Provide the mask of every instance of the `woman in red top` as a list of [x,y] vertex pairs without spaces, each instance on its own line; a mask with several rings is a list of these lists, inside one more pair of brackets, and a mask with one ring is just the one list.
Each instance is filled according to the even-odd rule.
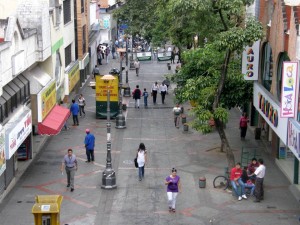
[[247,125],[249,121],[248,117],[247,116],[246,112],[244,112],[242,117],[240,119],[240,124],[241,136],[241,140],[245,140],[245,138],[247,130]]
[[[236,165],[235,167],[231,169],[230,178],[232,187],[238,197],[239,202],[242,198],[247,199],[247,198],[245,194],[245,186],[242,180],[241,179],[242,172],[241,165],[240,163],[236,163]],[[237,187],[238,185],[241,186],[241,193],[238,192]]]

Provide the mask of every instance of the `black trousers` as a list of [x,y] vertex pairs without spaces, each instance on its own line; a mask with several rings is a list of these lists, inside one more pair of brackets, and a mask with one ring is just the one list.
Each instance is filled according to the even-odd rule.
[[241,138],[245,138],[247,130],[247,127],[241,127]]
[[262,199],[264,196],[264,191],[263,184],[264,178],[260,178],[256,177],[255,186],[255,195],[257,200],[262,200]]
[[80,105],[79,107],[80,109],[79,113],[80,111],[80,116],[82,116],[82,112],[85,116],[84,105]]
[[93,161],[94,161],[94,150],[90,150],[86,149],[87,160],[88,162]]
[[75,125],[79,125],[78,116],[79,115],[73,115],[73,124]]
[[153,103],[156,104],[157,92],[158,91],[152,91],[153,99]]
[[166,91],[161,91],[162,104],[163,103],[164,104],[165,99]]

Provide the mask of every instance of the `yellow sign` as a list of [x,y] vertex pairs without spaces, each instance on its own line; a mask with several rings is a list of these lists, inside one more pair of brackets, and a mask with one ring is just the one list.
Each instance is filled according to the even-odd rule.
[[95,75],[96,83],[96,101],[100,101],[105,102],[107,101],[107,91],[109,87],[110,93],[110,101],[118,101],[119,92],[118,91],[118,76],[113,76],[117,79],[108,82],[101,79],[102,77],[101,75],[97,75],[96,77]]
[[79,63],[78,62],[68,74],[69,84],[69,92],[71,92],[80,79]]
[[44,120],[44,119],[55,105],[56,105],[56,84],[54,80],[51,85],[50,83],[50,86],[44,90],[43,91],[41,95],[42,97],[42,120]]

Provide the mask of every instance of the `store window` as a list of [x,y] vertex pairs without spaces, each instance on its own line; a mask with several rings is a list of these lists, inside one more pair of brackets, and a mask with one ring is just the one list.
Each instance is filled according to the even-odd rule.
[[280,53],[277,67],[277,95],[279,102],[281,99],[282,83],[282,79],[283,63],[285,61],[290,61],[290,60],[286,52],[282,52],[284,53]]
[[84,0],[81,0],[81,13],[84,13]]
[[269,91],[270,91],[272,82],[273,70],[273,62],[272,51],[271,47],[269,43],[265,43],[263,47],[262,56],[261,66],[262,70],[262,75],[261,77],[263,86]]
[[70,22],[71,20],[71,0],[65,0],[63,3],[63,8],[64,24],[66,24]]
[[83,35],[82,39],[82,43],[83,53],[82,51],[83,55],[84,55],[86,51],[87,44],[86,37],[86,25],[84,25],[82,29],[83,29],[82,32],[82,37]]
[[72,44],[68,45],[65,49],[65,67],[67,67],[72,61]]

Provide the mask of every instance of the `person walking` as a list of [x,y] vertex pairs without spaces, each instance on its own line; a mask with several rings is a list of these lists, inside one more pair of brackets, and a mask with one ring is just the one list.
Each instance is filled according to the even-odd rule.
[[140,62],[136,59],[134,63],[134,65],[136,72],[136,76],[139,76]]
[[156,82],[152,85],[151,90],[151,94],[153,98],[153,104],[156,104],[157,94],[157,93],[159,89],[159,87],[158,82]]
[[240,124],[241,136],[241,140],[245,140],[245,138],[247,130],[247,125],[249,121],[248,117],[247,116],[246,112],[245,111],[240,119]]
[[175,104],[177,105],[172,109],[174,110],[172,110],[174,115],[174,119],[175,127],[178,128],[179,128],[179,123],[180,123],[179,119],[180,121],[180,116],[182,112],[181,107],[180,108],[179,104]]
[[96,78],[95,77],[95,75],[99,75],[100,73],[100,71],[97,65],[96,64],[92,72],[93,76],[92,79]]
[[[241,178],[242,174],[241,165],[240,163],[236,163],[235,167],[231,169],[230,178],[231,184],[234,191],[238,197],[238,201],[242,200],[242,198],[247,199],[247,198],[245,194],[245,186]],[[241,188],[241,193],[239,193],[237,188],[238,184]]]
[[174,47],[171,53],[171,64],[175,64],[175,58],[176,52],[175,47]]
[[73,98],[72,102],[72,106],[71,104],[70,110],[72,114],[73,118],[73,126],[79,125],[78,116],[79,110],[79,106],[75,101]]
[[162,102],[163,105],[165,102],[165,97],[167,93],[168,87],[167,89],[167,85],[163,82],[160,86],[160,90],[159,88],[160,91]]
[[144,91],[142,96],[144,97],[144,105],[146,109],[148,107],[147,103],[148,95],[148,91],[147,93],[146,88],[144,88]]
[[180,193],[181,191],[181,185],[180,178],[177,174],[177,170],[174,168],[172,168],[171,175],[168,176],[165,180],[165,185],[167,185],[167,194],[168,200],[169,212],[176,212],[175,208],[176,206],[176,199],[179,191]]
[[80,117],[82,117],[82,113],[85,118],[85,113],[84,108],[86,104],[85,99],[81,93],[78,99],[78,104],[80,109],[79,112],[80,113]]
[[264,189],[263,184],[265,175],[266,167],[265,167],[263,159],[258,159],[259,165],[258,167],[253,174],[249,175],[251,176],[256,175],[255,186],[255,195],[256,199],[253,201],[257,203],[264,199]]
[[139,108],[140,105],[141,91],[139,88],[139,85],[136,85],[136,87],[133,92],[132,95],[133,95],[133,99],[135,99],[135,108]]
[[76,157],[73,153],[73,151],[72,149],[68,149],[68,153],[64,156],[61,167],[61,172],[63,173],[64,166],[67,176],[67,187],[68,187],[72,188],[70,190],[72,193],[74,190],[74,183],[75,171],[77,171],[78,167],[78,165]]
[[147,151],[145,146],[144,143],[140,143],[139,148],[137,152],[137,157],[138,169],[139,181],[143,181],[142,180],[144,177],[144,168],[147,162]]
[[109,62],[108,57],[109,59],[110,50],[108,45],[105,51],[106,58],[106,62],[108,65]]
[[[64,108],[68,109],[67,105],[61,100],[59,104],[61,106]],[[66,122],[64,124],[64,128],[65,130],[69,130],[70,129],[67,125],[67,119]]]
[[91,134],[89,129],[86,129],[86,135],[84,143],[85,144],[87,159],[87,163],[92,161],[93,163],[94,159],[94,154],[95,140],[95,136],[92,134]]
[[115,59],[116,48],[115,45],[113,45],[111,50],[113,59]]

